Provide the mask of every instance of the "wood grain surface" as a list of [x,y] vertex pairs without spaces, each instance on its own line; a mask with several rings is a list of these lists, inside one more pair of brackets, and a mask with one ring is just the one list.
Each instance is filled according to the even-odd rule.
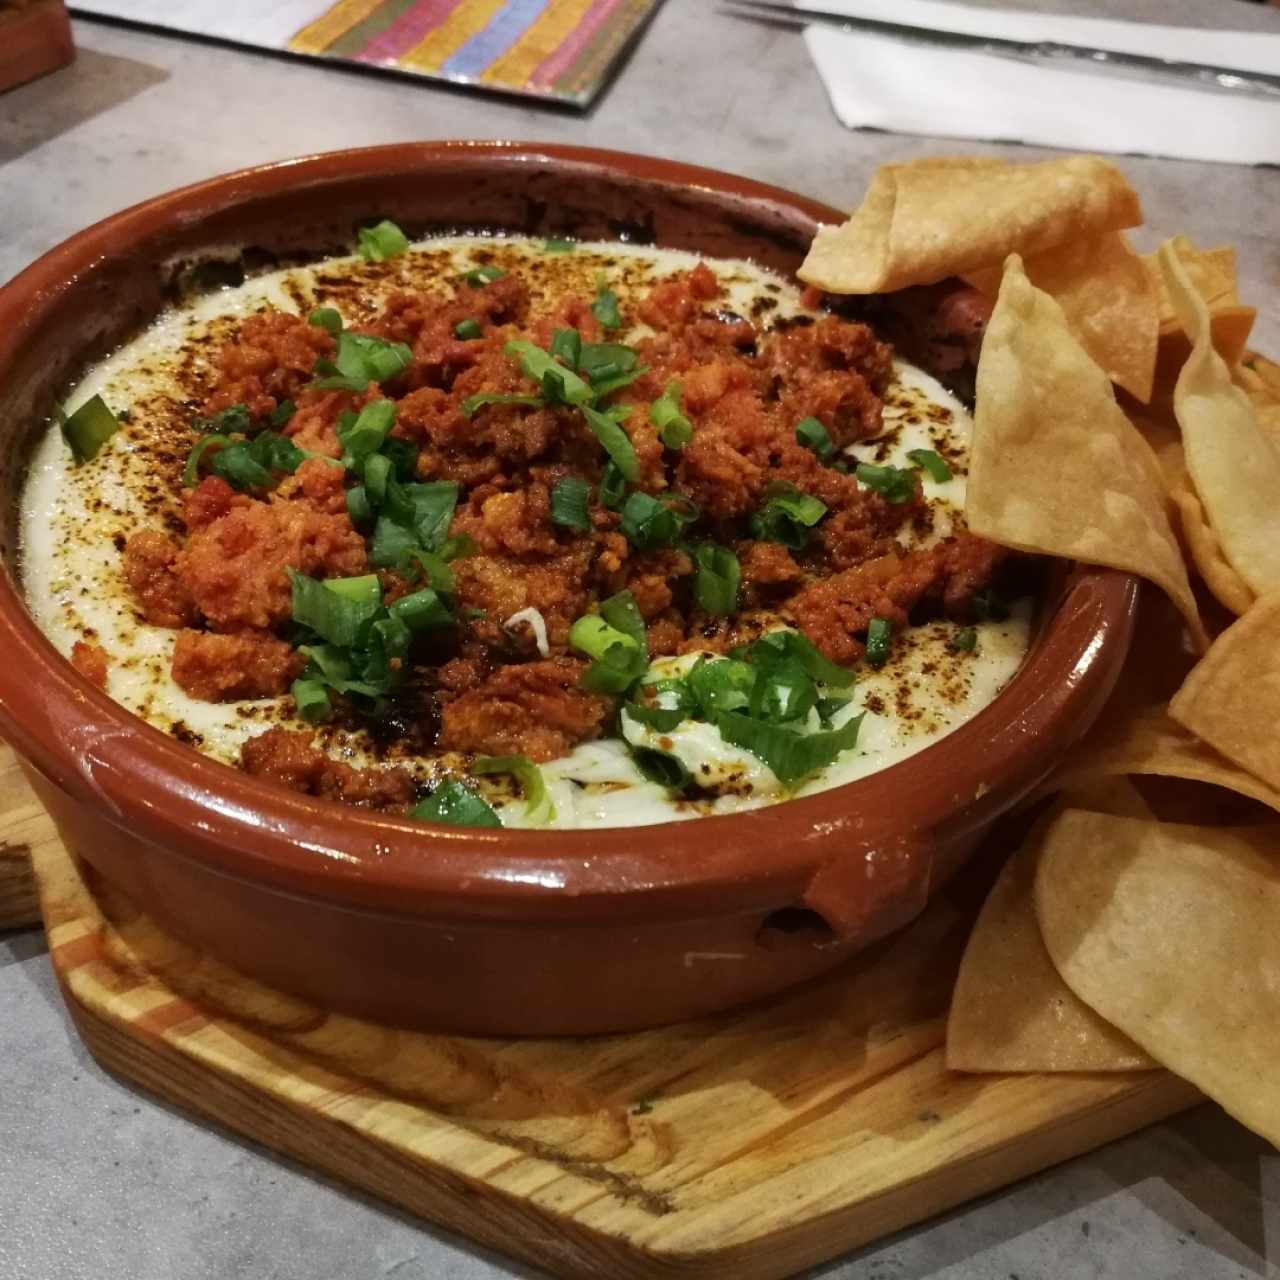
[[10,748],[0,742],[0,931],[39,924],[40,914],[31,857],[34,846],[42,842],[57,844],[56,832],[26,782]]
[[92,1052],[108,1068],[183,1107],[490,1246],[568,1277],[783,1277],[1185,1108],[1199,1099],[1193,1088],[1163,1072],[1102,1076],[973,1076],[947,1072],[943,1054],[944,1014],[973,907],[943,895],[912,929],[834,975],[759,1008],[657,1031],[582,1040],[483,1040],[400,1031],[331,1014],[261,986],[167,935],[51,839],[32,842],[53,963],[78,1028]]

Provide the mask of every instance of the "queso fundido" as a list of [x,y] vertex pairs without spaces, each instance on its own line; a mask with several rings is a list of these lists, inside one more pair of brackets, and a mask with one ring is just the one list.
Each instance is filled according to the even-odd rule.
[[43,627],[83,672],[143,718],[214,757],[300,790],[390,812],[475,825],[617,826],[736,811],[847,782],[917,751],[985,706],[1016,671],[1029,641],[1029,602],[1012,602],[1025,561],[967,532],[963,514],[971,419],[963,404],[928,373],[900,359],[868,326],[819,309],[819,299],[750,264],[619,244],[465,237],[410,243],[386,222],[362,234],[362,255],[271,272],[176,308],[88,374],[36,454],[24,498],[24,571],[28,599]]

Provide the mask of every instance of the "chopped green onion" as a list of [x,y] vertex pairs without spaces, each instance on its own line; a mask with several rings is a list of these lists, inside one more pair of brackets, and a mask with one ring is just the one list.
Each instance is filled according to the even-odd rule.
[[809,530],[826,515],[828,508],[817,498],[789,487],[773,492],[762,509],[753,515],[750,524],[753,536],[764,541],[778,543],[794,550],[802,549],[809,541]]
[[358,245],[360,254],[368,261],[377,262],[388,260],[405,253],[409,246],[409,240],[401,229],[394,223],[388,220],[383,220],[374,226],[358,229]]
[[799,664],[779,664],[759,673],[755,681],[750,702],[750,715],[755,719],[777,724],[803,719],[817,702],[816,683]]
[[481,392],[467,397],[462,401],[461,410],[464,417],[470,419],[482,407],[489,405],[521,405],[531,407],[537,407],[543,404],[542,397],[534,396]]
[[672,753],[657,748],[632,745],[629,754],[644,779],[674,790],[684,789],[692,780],[692,776],[682,761]]
[[835,715],[849,704],[850,699],[842,697],[820,698],[815,704],[815,708],[824,727],[829,728]]
[[743,655],[752,665],[763,668],[779,663],[797,663],[815,680],[822,684],[836,688],[846,688],[855,682],[853,673],[828,660],[802,633],[788,629],[778,629],[761,636],[743,651]]
[[456,577],[446,558],[442,555],[427,551],[414,546],[407,553],[401,566],[402,571],[408,574],[413,573],[415,569],[420,570],[425,581],[437,591],[446,594],[453,594],[456,590]]
[[550,254],[572,253],[575,249],[575,242],[564,238],[548,238],[543,245],[543,251]]
[[694,558],[697,569],[694,586],[694,594],[699,605],[708,613],[719,616],[726,616],[736,611],[741,569],[737,556],[729,549],[714,543],[703,543],[695,549]]
[[362,394],[371,383],[382,383],[390,380],[408,368],[413,358],[410,348],[406,345],[344,330],[338,337],[337,353],[334,361],[322,360],[317,362],[317,369],[323,376],[311,384],[313,388],[324,390],[346,390]]
[[451,612],[434,589],[428,587],[398,599],[389,608],[389,613],[392,618],[404,624],[411,632],[415,632],[450,625],[454,620]]
[[756,678],[756,672],[746,663],[735,659],[722,658],[699,661],[691,670],[686,679],[689,690],[704,718],[711,719],[717,711],[743,709],[748,706]]
[[625,345],[614,343],[588,343],[581,346],[574,366],[590,380],[597,403],[613,392],[633,382],[648,371],[648,366],[640,365],[638,354]]
[[308,323],[312,326],[323,329],[336,339],[343,330],[344,323],[341,314],[335,309],[331,307],[320,307],[311,311],[308,317]]
[[970,602],[972,615],[976,621],[1005,621],[1009,616],[1010,610],[1009,605],[994,591],[988,588],[973,595]]
[[554,487],[550,496],[551,519],[553,523],[580,532],[588,532],[592,527],[588,509],[590,487],[585,480],[575,477],[563,477]]
[[810,416],[796,425],[795,436],[798,443],[808,448],[824,461],[833,456],[836,450],[827,429],[819,419]]
[[868,625],[865,652],[866,659],[872,666],[882,666],[890,657],[892,636],[892,625],[887,619],[873,618]]
[[[344,450],[344,460],[349,466],[365,459],[378,450],[393,427],[396,417],[396,403],[390,399],[373,400],[363,407],[356,418],[345,429],[340,426],[337,433]],[[389,459],[386,465],[390,467]]]
[[597,297],[590,308],[603,329],[609,330],[621,328],[623,323],[616,294],[606,286],[603,276],[597,276]]
[[446,779],[412,809],[409,816],[422,821],[464,826],[501,828],[502,823],[494,809],[481,797],[457,779]]
[[601,602],[599,614],[580,617],[572,626],[569,639],[570,646],[595,660],[581,680],[582,687],[594,692],[617,694],[624,693],[643,676],[648,667],[648,652],[644,621],[631,593],[625,590]]
[[649,411],[649,421],[657,428],[659,436],[666,447],[676,450],[682,449],[692,437],[693,431],[692,423],[681,412],[682,384],[678,381],[672,381],[667,384],[662,396],[651,404]]
[[383,513],[378,517],[369,549],[369,563],[380,568],[395,568],[404,562],[411,551],[419,546],[414,531]]
[[952,479],[952,473],[946,461],[935,450],[921,449],[916,449],[908,452],[907,457],[913,464],[924,469],[935,483],[946,483]]
[[314,679],[296,679],[292,685],[292,692],[298,716],[309,723],[319,723],[331,717],[333,709],[327,689],[322,681]]
[[346,497],[348,512],[353,524],[360,526],[365,525],[373,519],[374,513],[369,500],[367,491],[363,485],[357,485],[347,490]]
[[550,354],[571,369],[577,370],[583,346],[581,335],[577,329],[570,328],[566,329],[556,329],[550,347]]
[[296,406],[294,402],[286,399],[278,404],[269,416],[268,421],[271,426],[276,427],[282,426],[288,423],[296,412]]
[[480,322],[473,318],[461,321],[457,324],[454,331],[456,337],[463,340],[473,340],[481,338],[483,330]]
[[463,279],[471,288],[480,288],[507,275],[505,271],[490,264],[485,264],[469,270],[463,274]]
[[685,525],[695,522],[701,515],[696,505],[682,495],[664,494],[657,497],[637,490],[628,497],[622,509],[622,518],[619,529],[632,545],[642,551],[658,549],[670,546],[677,542]]
[[462,533],[448,537],[438,548],[439,557],[446,562],[450,562],[477,554],[479,548],[477,542],[468,534]]
[[767,724],[736,711],[721,711],[715,715],[714,722],[724,741],[749,751],[763,761],[785,786],[791,786],[814,772],[831,764],[845,751],[855,747],[863,714],[854,717],[839,729],[812,733],[802,733],[779,725]]
[[613,627],[631,638],[642,651],[647,653],[647,640],[644,619],[630,590],[625,589],[601,601],[599,607],[601,616]]
[[295,622],[307,627],[331,645],[349,648],[355,644],[363,625],[372,621],[381,608],[381,587],[377,576],[373,574],[343,579],[317,580],[289,569],[288,573],[292,586],[292,616]]
[[626,479],[619,468],[610,460],[603,470],[599,491],[601,504],[611,510],[620,510],[626,497],[627,485]]
[[200,463],[209,449],[226,447],[233,444],[231,437],[221,433],[214,433],[200,437],[189,455],[183,474],[184,487],[194,487],[198,481]]
[[957,631],[952,637],[949,644],[950,649],[957,652],[970,652],[976,648],[977,640],[977,633],[975,628],[969,627]]
[[363,469],[364,487],[371,507],[381,508],[386,501],[387,487],[391,479],[393,468],[392,460],[384,454],[375,451],[364,459]]
[[535,764],[523,756],[514,755],[499,757],[479,757],[471,764],[472,772],[480,775],[497,774],[509,774],[516,778],[522,789],[525,800],[525,815],[528,820],[541,825],[555,819],[555,809],[541,772]]
[[660,733],[668,733],[689,717],[686,708],[667,708],[631,702],[624,705],[622,709],[623,714]]
[[608,414],[596,411],[584,405],[582,411],[589,427],[603,446],[610,459],[625,480],[635,483],[640,477],[640,463],[630,438],[614,418]]
[[77,465],[93,459],[107,441],[119,428],[120,422],[100,396],[96,395],[83,403],[70,415],[61,414],[61,431]]
[[913,472],[888,465],[862,463],[857,466],[855,473],[859,481],[895,506],[910,502],[916,497],[916,479]]
[[510,357],[517,359],[524,374],[539,383],[545,394],[547,373],[554,375],[559,389],[559,396],[563,403],[574,405],[587,405],[593,398],[594,394],[587,382],[553,358],[550,353],[525,340],[514,340],[505,344],[504,351]]

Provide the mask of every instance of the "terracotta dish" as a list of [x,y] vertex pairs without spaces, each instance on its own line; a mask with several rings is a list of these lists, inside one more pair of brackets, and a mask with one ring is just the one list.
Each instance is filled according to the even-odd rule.
[[842,216],[819,203],[744,179],[664,161],[575,148],[493,143],[422,143],[325,155],[243,171],[146,202],[76,235],[0,290],[0,411],[5,569],[0,587],[0,730],[20,754],[69,848],[174,932],[261,979],[325,1006],[392,1022],[486,1034],[574,1034],[634,1028],[693,1017],[769,994],[820,972],[916,916],[938,883],[965,859],[990,823],[1030,791],[1101,710],[1128,647],[1137,593],[1135,579],[1109,571],[1074,569],[1051,584],[1031,652],[1019,674],[989,708],[936,745],[863,781],[751,813],[634,829],[550,832],[431,827],[305,798],[214,763],[136,719],[76,674],[29,619],[16,580],[16,498],[29,448],[78,370],[155,317],[191,265],[236,252],[249,267],[285,256],[339,252],[370,213],[392,218],[412,234],[469,229],[641,240],[709,255],[747,257],[792,274],[819,224]]

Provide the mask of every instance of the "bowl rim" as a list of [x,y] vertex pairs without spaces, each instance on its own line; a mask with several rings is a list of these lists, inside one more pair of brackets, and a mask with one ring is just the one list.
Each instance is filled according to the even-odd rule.
[[[207,757],[148,724],[84,679],[47,639],[28,611],[13,573],[0,574],[0,632],[9,656],[0,666],[0,731],[37,772],[76,801],[215,872],[271,885],[282,892],[350,907],[417,916],[533,920],[643,919],[670,912],[745,911],[803,896],[819,870],[842,855],[921,848],[944,822],[983,826],[983,797],[994,789],[1024,795],[1041,781],[1070,725],[1099,706],[1129,639],[1137,604],[1138,579],[1118,571],[1075,566],[1059,607],[1008,685],[978,715],[914,755],[861,779],[806,797],[741,813],[643,826],[544,831],[461,828],[375,814],[289,791]],[[840,212],[808,197],[732,174],[654,157],[558,144],[458,140],[412,143],[330,152],[249,167],[148,199],[88,227],[51,250],[0,289],[0,378],[57,299],[99,264],[176,225],[187,225],[293,185],[382,178],[435,165],[504,164],[580,168],[599,176],[675,186],[796,214],[817,223],[843,220]],[[933,775],[946,776],[946,787],[927,786]]]

